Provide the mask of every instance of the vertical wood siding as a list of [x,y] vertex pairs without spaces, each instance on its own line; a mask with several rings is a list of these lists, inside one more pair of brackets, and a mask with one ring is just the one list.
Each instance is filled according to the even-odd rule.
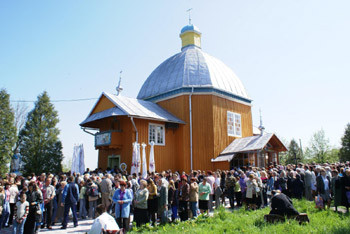
[[[212,95],[192,95],[192,112],[193,134],[193,169],[197,169],[204,170],[217,168],[226,169],[230,166],[225,163],[219,163],[219,165],[210,161],[218,155],[236,138],[227,135],[227,111],[230,111],[241,114],[242,133],[242,137],[252,136],[253,132],[251,110],[251,106],[246,105]],[[160,102],[158,104],[187,123],[181,127],[177,137],[177,143],[181,149],[177,157],[179,161],[177,170],[181,170],[190,171],[190,147],[189,104],[189,95],[185,95]]]
[[109,99],[104,96],[102,96],[99,100],[97,104],[93,110],[91,114],[94,114],[105,110],[111,108],[116,106],[109,100]]
[[[235,138],[227,135],[227,111],[230,111],[241,114],[242,134],[242,138],[253,135],[252,119],[250,106],[239,103],[219,97],[211,95],[201,95],[193,94],[192,99],[193,148],[193,169],[197,170],[229,169],[229,163],[212,163],[211,159],[217,157],[221,151],[229,145]],[[160,171],[169,169],[190,172],[190,130],[189,95],[183,95],[165,101],[161,101],[157,103],[165,109],[185,122],[187,124],[179,124],[179,129],[165,129],[165,146],[155,146],[155,151],[156,170]],[[108,155],[121,155],[120,161],[125,162],[130,170],[132,158],[132,144],[136,138],[136,134],[129,117],[125,116],[118,116],[122,132],[118,136],[112,140],[111,148],[106,147],[99,150],[99,167],[106,169],[108,162]],[[149,123],[166,124],[162,122],[133,118],[138,131],[139,137],[139,143],[143,142],[147,144],[146,148],[147,164],[149,161],[149,154],[150,146],[148,143],[148,129]],[[92,112],[96,113],[115,106],[103,96]],[[98,125],[101,131],[106,131],[113,128],[113,118],[109,118],[98,121]]]
[[228,136],[227,127],[227,111],[229,111],[241,114],[242,136],[243,137],[253,136],[253,130],[251,110],[251,106],[246,105],[229,100],[216,96],[212,96],[213,102],[213,111],[214,133],[214,157],[218,156],[236,137]]

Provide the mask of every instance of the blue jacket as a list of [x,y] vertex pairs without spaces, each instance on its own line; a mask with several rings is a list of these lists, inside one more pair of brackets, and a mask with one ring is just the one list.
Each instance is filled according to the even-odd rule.
[[274,190],[274,182],[275,182],[273,177],[270,177],[267,182],[267,190],[270,191]]
[[62,196],[62,203],[69,204],[77,204],[77,203],[79,199],[79,190],[78,185],[72,182],[68,184],[64,187],[64,188]]
[[125,189],[125,193],[123,199],[121,199],[125,202],[121,205],[117,202],[121,200],[120,198],[121,192],[121,190],[119,189],[117,189],[114,194],[114,195],[112,199],[114,203],[115,201],[116,206],[115,207],[115,214],[116,218],[128,218],[130,214],[130,205],[132,201],[133,197],[131,192],[129,189]]

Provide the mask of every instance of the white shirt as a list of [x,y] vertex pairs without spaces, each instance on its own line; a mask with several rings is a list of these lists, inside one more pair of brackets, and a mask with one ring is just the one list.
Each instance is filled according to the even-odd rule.
[[211,193],[209,194],[214,194],[214,188],[213,190],[214,186],[213,187],[215,180],[216,179],[212,176],[208,176],[207,179],[207,181],[211,187]]
[[98,234],[102,233],[102,229],[104,231],[118,231],[119,229],[119,227],[114,218],[106,212],[104,212],[104,213],[95,219],[89,232],[87,233],[90,234]]
[[312,183],[315,184],[316,184],[316,176],[314,172],[315,171],[310,172],[312,173]]
[[29,203],[30,202],[26,201],[23,203],[20,201],[19,200],[16,204],[17,208],[17,218],[20,219],[23,217],[26,212],[26,208],[28,207],[29,209]]
[[324,191],[329,190],[329,182],[326,176],[325,177],[321,176],[323,180],[324,184],[324,188],[326,190]]
[[215,181],[215,187],[220,187],[220,182],[221,178],[216,178]]
[[12,203],[16,203],[17,201],[17,199],[19,192],[17,185],[13,185],[9,188],[10,196],[9,202]]

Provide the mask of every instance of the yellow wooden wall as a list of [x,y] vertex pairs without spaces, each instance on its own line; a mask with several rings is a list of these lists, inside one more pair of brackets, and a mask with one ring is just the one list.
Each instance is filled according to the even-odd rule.
[[[242,124],[242,137],[253,135],[251,107],[243,104],[212,95],[201,95],[193,94],[192,99],[193,146],[193,169],[198,170],[228,169],[228,163],[212,163],[211,159],[215,157],[235,139],[227,135],[227,110],[241,114]],[[190,172],[190,134],[189,101],[189,95],[183,95],[165,101],[161,101],[157,103],[165,109],[185,122],[187,124],[179,124],[179,128],[175,130],[171,129],[165,129],[165,146],[155,146],[155,152],[156,170],[160,171],[169,169]],[[132,143],[136,140],[136,135],[133,126],[129,117],[125,116],[118,116],[122,132],[118,138],[121,139],[121,143],[117,142],[112,138],[112,148],[108,147],[101,147],[99,151],[99,167],[105,169],[107,166],[108,155],[121,155],[121,162],[125,162],[130,170],[132,158]],[[135,123],[139,134],[139,143],[145,142],[147,145],[146,149],[147,161],[149,163],[148,127],[149,123],[165,124],[161,122],[134,118]],[[99,101],[92,112],[96,113],[115,106],[104,95]],[[101,131],[106,131],[117,126],[112,124],[113,118],[96,121]],[[117,146],[122,144],[122,148]]]
[[[154,145],[154,153],[156,165],[156,170],[161,171],[171,169],[173,169],[174,164],[177,150],[175,137],[177,130],[173,129],[165,129],[165,146],[159,145]],[[146,149],[147,165],[149,162],[149,158],[150,146],[148,142],[148,133],[149,123],[157,124],[161,124],[165,125],[164,122],[155,121],[140,119],[135,119],[135,124],[138,130],[139,137],[139,143],[146,143]]]
[[116,106],[107,98],[108,97],[102,96],[99,100],[97,104],[93,110],[91,114],[94,114],[105,110]]
[[230,167],[230,162],[226,161],[222,162],[217,162],[213,163],[214,170],[220,169],[223,170],[228,170],[232,169]]
[[[192,97],[192,112],[193,134],[193,169],[198,170],[217,169],[215,168],[227,169],[228,165],[225,163],[212,163],[211,159],[219,155],[235,138],[227,135],[227,111],[230,111],[241,114],[242,126],[242,137],[252,136],[253,134],[251,110],[251,106],[243,104],[212,95],[200,95],[194,94]],[[179,153],[178,158],[177,170],[190,171],[190,147],[189,104],[189,94],[156,103],[187,123],[181,127],[176,138],[180,148],[182,148]]]
[[[132,158],[131,160],[132,152],[132,144],[135,140],[134,134],[130,118],[124,116],[120,116],[116,118],[120,121],[120,125],[122,132],[118,132],[112,133],[111,145],[107,146],[99,147],[99,153],[98,166],[105,170],[108,165],[108,155],[120,155],[120,163],[124,162],[128,165],[128,169],[130,169]],[[112,123],[114,117],[105,119],[99,121],[99,125],[100,131],[107,131],[111,129]],[[114,138],[113,136],[117,134],[121,136]]]
[[208,169],[213,170],[213,165],[211,161],[214,155],[214,126],[213,119],[212,96],[210,95],[192,95],[192,106],[193,142],[193,169],[208,170]]
[[[99,161],[98,166],[105,170],[108,163],[108,155],[120,155],[120,162],[128,164],[127,165],[130,171],[132,160],[132,143],[136,141],[136,133],[129,117],[121,116],[116,118],[120,121],[122,132],[116,132],[112,134],[120,134],[120,137],[116,138],[112,138],[111,146],[99,147]],[[157,145],[154,146],[154,152],[156,164],[156,170],[159,171],[171,169],[175,169],[174,165],[178,147],[176,147],[176,141],[175,136],[178,129],[165,129],[165,146]],[[150,146],[148,143],[148,129],[149,123],[160,124],[166,125],[162,122],[142,119],[134,119],[135,124],[138,131],[138,142],[141,144],[146,142],[146,155],[147,167],[149,163]],[[110,129],[112,118],[108,118],[100,122],[100,131],[106,131]],[[110,148],[115,146],[117,148]],[[142,150],[141,146],[140,150]]]
[[228,136],[227,129],[227,111],[229,111],[241,114],[242,136],[243,137],[253,136],[253,128],[252,121],[251,106],[246,105],[236,102],[219,97],[216,96],[212,96],[213,102],[213,120],[215,125],[214,128],[214,153],[215,157],[219,155],[236,137]]
[[163,101],[156,103],[158,104],[171,113],[185,122],[187,124],[180,124],[177,130],[175,138],[175,145],[177,145],[176,154],[172,160],[172,167],[169,169],[181,171],[183,170],[187,172],[190,170],[190,147],[189,118],[189,114],[188,110],[189,106],[188,94],[183,96],[175,97],[175,98]]

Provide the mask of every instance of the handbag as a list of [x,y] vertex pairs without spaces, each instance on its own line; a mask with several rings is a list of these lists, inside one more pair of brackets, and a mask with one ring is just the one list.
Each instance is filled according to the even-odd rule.
[[36,208],[36,214],[41,215],[42,213],[42,212],[41,208],[39,204],[37,204],[35,208]]
[[316,208],[324,209],[323,208],[323,200],[321,196],[319,195],[315,197]]
[[259,193],[260,191],[260,189],[257,185],[255,188],[256,193]]

